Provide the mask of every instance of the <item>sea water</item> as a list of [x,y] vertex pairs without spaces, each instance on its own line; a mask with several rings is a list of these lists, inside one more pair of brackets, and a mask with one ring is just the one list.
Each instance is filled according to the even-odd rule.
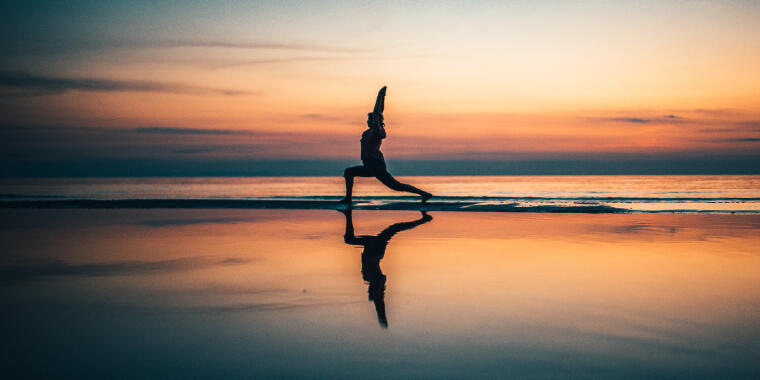
[[4,249],[0,261],[0,333],[4,339],[0,365],[3,378],[240,378],[350,378],[373,379],[409,378],[630,379],[760,379],[760,214],[590,214],[446,212],[358,211],[344,214],[331,210],[153,209],[0,209],[0,237]]
[[[399,177],[401,181],[412,184],[436,195],[434,200],[440,202],[465,202],[517,204],[524,206],[552,206],[603,205],[634,212],[756,213],[760,212],[760,175],[594,175],[590,176],[433,176]],[[45,179],[0,179],[0,201],[31,199],[87,199],[102,200],[147,199],[312,200],[336,200],[344,195],[343,177],[201,177],[189,178],[168,177],[164,178],[67,178]],[[417,199],[414,195],[395,192],[385,187],[372,178],[357,178],[354,190],[354,200],[378,203]]]

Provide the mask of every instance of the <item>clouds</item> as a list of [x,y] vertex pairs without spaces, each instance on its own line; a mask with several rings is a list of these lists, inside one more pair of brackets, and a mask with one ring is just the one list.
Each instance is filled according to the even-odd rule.
[[132,129],[126,130],[126,132],[145,134],[179,134],[212,135],[222,135],[243,134],[247,134],[247,131],[237,130],[209,129],[179,128],[175,127],[140,127]]
[[[713,136],[717,134],[731,134],[760,132],[760,121],[753,119],[758,116],[746,111],[722,109],[710,110],[698,109],[696,110],[681,110],[679,114],[653,115],[649,113],[642,113],[641,115],[629,116],[593,117],[586,119],[594,124],[619,125],[624,125],[630,128],[641,127],[641,128],[658,127],[660,131],[667,131],[668,126],[672,131],[686,130],[707,136]],[[718,140],[725,142],[731,141],[736,142],[742,142],[753,141],[754,136],[746,138],[727,138]]]
[[273,41],[256,41],[252,42],[230,41],[225,41],[219,40],[215,41],[191,40],[168,41],[152,43],[156,46],[165,47],[187,47],[210,48],[224,48],[265,50],[276,50],[299,51],[329,53],[368,53],[370,49],[347,47],[323,45],[311,43],[292,43]]
[[[397,114],[393,116],[383,148],[391,166],[408,172],[421,173],[413,164],[400,164],[401,160],[521,162],[555,160],[556,170],[540,164],[519,164],[515,167],[499,166],[492,174],[542,172],[561,173],[565,171],[598,172],[579,160],[605,160],[612,163],[597,170],[610,174],[609,167],[640,158],[655,157],[662,160],[659,164],[644,161],[636,167],[636,173],[667,172],[687,173],[688,162],[700,165],[696,173],[750,172],[752,166],[746,163],[756,158],[760,136],[755,129],[757,116],[749,111],[707,113],[695,110],[621,111],[592,114],[537,115],[440,113],[434,114]],[[298,113],[279,114],[257,121],[225,124],[194,122],[188,124],[146,125],[110,127],[59,126],[50,124],[0,126],[0,157],[4,176],[48,175],[125,175],[173,175],[326,174],[340,172],[342,165],[358,161],[362,110],[340,111],[302,110]],[[298,164],[276,165],[272,163],[298,160]],[[699,161],[706,156],[720,157],[708,162]],[[475,166],[466,163],[466,172]],[[311,166],[304,164],[310,160],[316,161]]]
[[32,96],[55,95],[73,91],[127,92],[153,92],[179,94],[202,95],[212,94],[229,96],[242,95],[251,95],[255,93],[249,91],[232,89],[216,89],[178,83],[150,81],[105,79],[84,77],[71,78],[40,75],[23,72],[0,72],[0,89],[7,88],[5,92],[0,92],[0,96]]
[[673,114],[667,114],[669,115],[651,117],[653,116],[631,117],[618,117],[602,118],[597,120],[607,122],[626,123],[641,124],[666,123],[678,123],[683,122],[682,118]]
[[0,158],[4,159],[4,166],[23,166],[23,162],[53,162],[59,165],[64,162],[79,161],[92,161],[92,166],[104,160],[136,160],[132,165],[139,165],[139,160],[167,160],[194,158],[212,159],[257,159],[318,158],[324,159],[352,157],[358,155],[358,139],[356,134],[329,132],[266,131],[242,129],[222,129],[152,126],[124,128],[61,126],[50,125],[23,126],[0,126]]
[[736,122],[735,125],[740,128],[748,130],[756,131],[760,131],[760,120],[750,120],[748,121],[744,121]]
[[306,120],[329,122],[339,122],[343,123],[354,122],[363,116],[361,114],[356,118],[350,118],[342,117],[334,115],[314,113],[309,113],[305,114],[302,114],[298,116]]
[[760,142],[760,137],[741,137],[743,138],[725,139],[721,141],[730,142]]
[[627,117],[629,118],[612,118],[608,120],[616,122],[634,123],[641,124],[650,123],[652,120],[641,118]]
[[[470,114],[403,115],[394,117],[390,125],[390,137],[382,147],[391,157],[445,159],[470,154],[477,157],[553,157],[579,151],[585,154],[691,152],[738,153],[728,144],[734,141],[737,148],[746,148],[760,136],[755,136],[753,116],[739,114],[717,118],[682,111],[678,113],[661,112],[653,115],[581,117],[570,115],[541,116]],[[131,127],[85,127],[46,125],[8,125],[0,127],[1,147],[9,154],[66,158],[82,157],[139,158],[167,158],[173,156],[216,158],[283,159],[351,159],[358,155],[358,139],[362,129],[361,117],[345,112],[305,113],[272,118],[249,124],[235,124],[235,128],[216,125],[212,128],[175,125],[151,125]],[[461,131],[477,131],[481,132],[465,134]]]

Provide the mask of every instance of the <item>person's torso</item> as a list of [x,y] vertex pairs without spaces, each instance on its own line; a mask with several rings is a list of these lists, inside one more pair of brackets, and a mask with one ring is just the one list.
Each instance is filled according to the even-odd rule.
[[383,138],[385,138],[385,132],[381,129],[368,129],[363,132],[361,140],[361,160],[370,159],[384,160],[383,154],[381,153],[380,148]]

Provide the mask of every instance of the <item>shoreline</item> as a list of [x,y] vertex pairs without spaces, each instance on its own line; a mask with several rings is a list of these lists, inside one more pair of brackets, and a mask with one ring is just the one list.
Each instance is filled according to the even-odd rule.
[[67,200],[22,200],[0,201],[0,208],[43,209],[206,209],[269,209],[324,210],[345,210],[350,208],[356,210],[387,210],[432,211],[489,212],[533,212],[556,213],[628,213],[630,210],[603,205],[530,205],[522,206],[517,202],[503,203],[459,202],[428,202],[423,204],[418,201],[412,202],[376,202],[356,201],[350,206],[335,201],[323,200],[234,200],[212,199],[131,199],[109,200],[69,199]]
[[350,206],[330,200],[236,200],[214,199],[130,199],[108,200],[76,199],[45,199],[43,200],[12,200],[0,201],[0,209],[279,209],[302,210],[373,210],[483,212],[531,213],[572,213],[597,214],[759,214],[754,210],[728,210],[724,211],[712,210],[675,209],[665,210],[635,210],[599,204],[547,205],[522,205],[517,202],[495,203],[471,201],[441,202],[428,202],[423,204],[418,201],[356,201]]

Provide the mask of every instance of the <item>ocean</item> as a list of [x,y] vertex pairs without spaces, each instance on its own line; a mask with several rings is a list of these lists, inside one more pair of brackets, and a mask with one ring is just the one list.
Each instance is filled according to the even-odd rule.
[[[760,175],[599,175],[573,176],[432,176],[398,177],[402,182],[409,183],[433,193],[435,197],[430,201],[446,205],[491,206],[508,205],[503,209],[511,211],[525,207],[547,212],[592,206],[606,206],[626,212],[641,213],[674,212],[701,213],[760,213]],[[344,193],[343,177],[149,177],[145,178],[68,178],[6,179],[0,180],[0,201],[11,202],[25,200],[185,200],[328,201],[340,199]],[[389,190],[372,178],[357,178],[353,198],[359,204],[383,205],[395,202],[404,202],[419,199],[412,195]],[[492,207],[488,210],[502,210]]]
[[498,176],[494,177],[407,177],[399,178],[438,195],[423,206],[416,197],[389,191],[373,179],[358,178],[353,209],[335,202],[344,194],[341,177],[4,179],[0,193],[0,301],[5,307],[0,319],[4,348],[0,363],[5,378],[367,378],[427,378],[760,379],[760,185],[760,176]]
[[360,378],[364,379],[423,378],[744,379],[760,379],[760,252],[757,247],[760,215],[692,214],[583,214],[482,212],[359,211],[255,209],[0,209],[3,254],[0,260],[0,325],[5,353],[0,360],[6,378],[263,378]]

